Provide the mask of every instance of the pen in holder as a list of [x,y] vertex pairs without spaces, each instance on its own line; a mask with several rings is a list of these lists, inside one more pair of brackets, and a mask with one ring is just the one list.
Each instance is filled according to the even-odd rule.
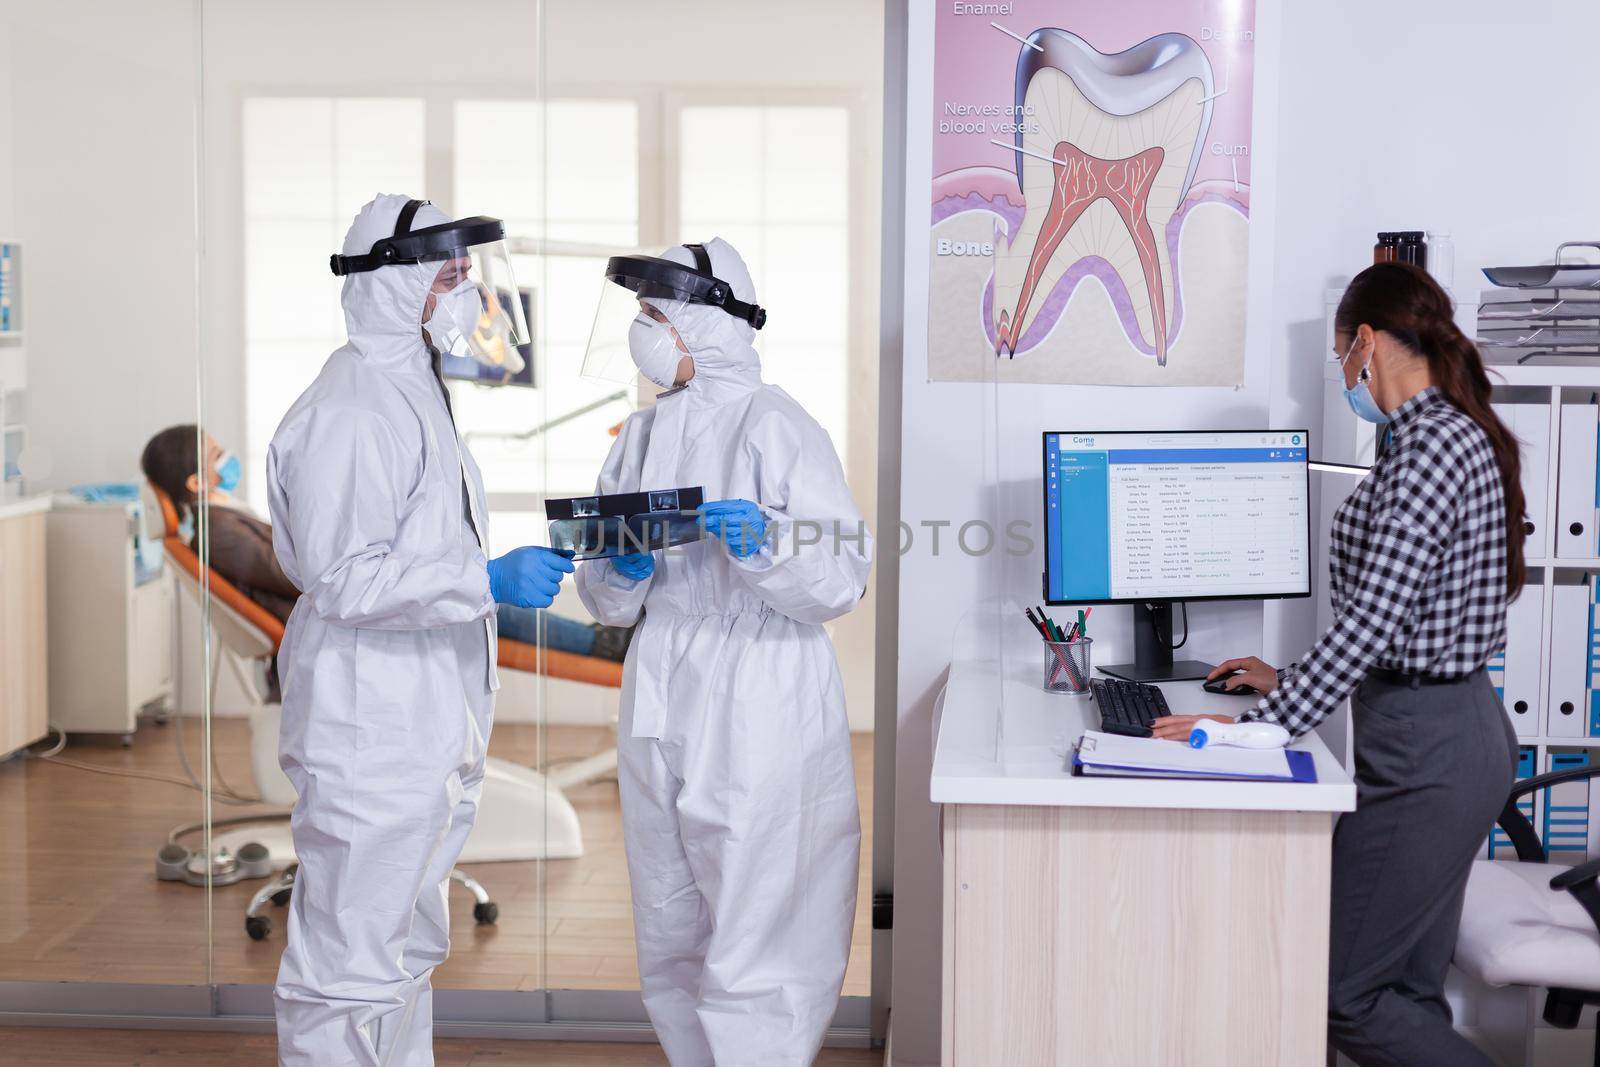
[[1093,638],[1081,637],[1067,642],[1048,641],[1044,643],[1046,649],[1044,688],[1047,692],[1080,695],[1090,692],[1091,654]]

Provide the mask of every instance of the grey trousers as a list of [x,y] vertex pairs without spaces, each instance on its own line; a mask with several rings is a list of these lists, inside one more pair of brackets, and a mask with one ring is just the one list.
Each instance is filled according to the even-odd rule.
[[1329,1002],[1329,1035],[1332,1045],[1363,1067],[1492,1067],[1492,1062],[1453,1029],[1442,987],[1453,952],[1468,874],[1513,782],[1517,742],[1507,715],[1482,669],[1458,683],[1414,688],[1366,679],[1353,699],[1358,808],[1340,819],[1333,838]]

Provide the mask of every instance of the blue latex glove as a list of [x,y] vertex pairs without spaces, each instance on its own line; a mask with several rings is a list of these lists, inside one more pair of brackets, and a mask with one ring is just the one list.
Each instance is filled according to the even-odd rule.
[[497,602],[527,608],[546,609],[553,601],[563,576],[574,571],[574,564],[567,556],[548,548],[525,545],[489,561],[487,565],[491,596]]
[[654,558],[652,553],[631,553],[611,559],[613,569],[625,577],[635,582],[642,581],[654,572]]
[[723,541],[730,553],[737,559],[744,559],[758,552],[765,538],[767,519],[756,504],[743,498],[710,502],[703,505],[700,512],[707,534]]

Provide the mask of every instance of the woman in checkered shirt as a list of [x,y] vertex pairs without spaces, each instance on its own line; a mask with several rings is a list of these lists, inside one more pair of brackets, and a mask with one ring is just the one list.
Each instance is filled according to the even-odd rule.
[[[1518,744],[1484,666],[1505,642],[1505,606],[1525,582],[1523,506],[1517,441],[1491,409],[1491,386],[1478,350],[1455,324],[1449,296],[1422,269],[1385,262],[1360,273],[1345,292],[1335,317],[1335,349],[1355,414],[1385,426],[1377,463],[1334,516],[1330,549],[1332,626],[1297,663],[1278,671],[1254,657],[1226,661],[1212,677],[1239,670],[1232,684],[1249,684],[1266,695],[1244,718],[1279,723],[1298,736],[1350,699],[1354,726],[1358,808],[1341,819],[1334,834],[1331,915],[1329,1032],[1332,1043],[1358,1064],[1457,1067],[1492,1063],[1453,1029],[1442,986],[1454,946],[1468,873],[1510,789]],[[1185,738],[1196,716],[1162,719],[1156,736]]]

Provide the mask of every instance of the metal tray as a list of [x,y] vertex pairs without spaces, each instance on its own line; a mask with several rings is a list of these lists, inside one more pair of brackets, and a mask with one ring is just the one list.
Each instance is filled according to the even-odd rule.
[[1539,299],[1483,302],[1479,304],[1478,322],[1524,322],[1530,320],[1548,320],[1552,323],[1564,321],[1600,318],[1600,297],[1558,298],[1549,297]]
[[1593,348],[1600,347],[1600,328],[1539,328],[1531,330],[1510,332],[1504,335],[1484,336],[1481,330],[1477,342],[1480,347],[1508,348],[1549,347],[1567,347],[1580,346]]
[[1557,288],[1600,289],[1600,264],[1584,263],[1563,263],[1563,253],[1570,248],[1600,249],[1600,241],[1568,241],[1557,246],[1553,264],[1530,266],[1491,267],[1482,270],[1492,284],[1502,287],[1522,289]]
[[1549,288],[1600,289],[1600,265],[1577,264],[1573,265],[1553,265],[1492,267],[1483,268],[1484,275],[1493,285],[1510,288],[1537,289]]

